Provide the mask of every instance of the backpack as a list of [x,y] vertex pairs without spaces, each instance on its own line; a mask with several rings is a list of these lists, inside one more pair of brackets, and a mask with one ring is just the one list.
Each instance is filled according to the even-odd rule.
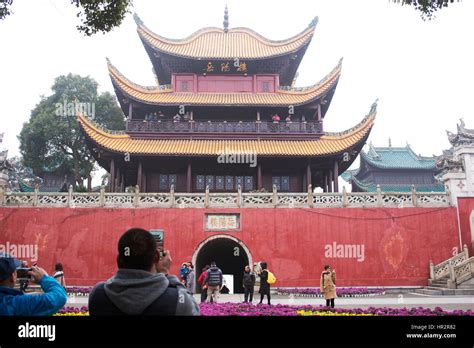
[[276,283],[276,279],[275,275],[271,272],[267,270],[268,275],[267,282],[269,284],[274,284]]

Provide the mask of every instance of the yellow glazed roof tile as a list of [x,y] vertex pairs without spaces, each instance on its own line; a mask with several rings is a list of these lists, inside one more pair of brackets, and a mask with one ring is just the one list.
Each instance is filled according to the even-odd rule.
[[173,92],[171,89],[163,90],[158,87],[147,87],[141,86],[132,82],[121,74],[109,61],[108,63],[109,73],[115,87],[131,98],[141,102],[149,104],[170,105],[179,105],[183,104],[190,105],[253,106],[261,105],[264,106],[270,105],[274,106],[303,105],[308,103],[324,95],[337,84],[342,70],[342,58],[338,64],[329,74],[316,84],[305,88],[296,88],[288,90],[279,90],[274,93],[203,93]]
[[78,116],[78,121],[85,135],[98,146],[113,152],[146,155],[155,155],[164,156],[171,155],[206,156],[216,156],[224,152],[231,153],[255,153],[261,156],[323,156],[343,152],[364,140],[373,126],[376,115],[375,110],[362,120],[358,125],[347,131],[340,133],[328,133],[315,140],[217,140],[165,139],[135,139],[126,134],[112,134],[101,129],[87,118],[81,115]]
[[288,39],[276,41],[267,39],[249,28],[233,28],[226,31],[223,29],[211,27],[202,29],[197,31],[188,37],[183,39],[171,39],[163,37],[153,32],[146,27],[140,19],[136,17],[137,26],[137,30],[140,37],[144,42],[156,50],[172,55],[182,57],[195,59],[199,58],[206,59],[259,59],[285,55],[297,51],[310,42],[313,36],[317,21],[317,17],[304,31]]

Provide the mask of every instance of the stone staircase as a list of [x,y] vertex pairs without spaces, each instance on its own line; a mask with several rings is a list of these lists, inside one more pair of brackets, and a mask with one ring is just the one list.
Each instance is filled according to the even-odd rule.
[[434,265],[430,260],[430,279],[428,280],[429,286],[415,290],[415,293],[434,296],[451,296],[455,295],[460,296],[470,296],[474,295],[474,257],[469,257],[467,247],[465,244],[462,253],[456,255],[451,258],[444,261],[437,265]]

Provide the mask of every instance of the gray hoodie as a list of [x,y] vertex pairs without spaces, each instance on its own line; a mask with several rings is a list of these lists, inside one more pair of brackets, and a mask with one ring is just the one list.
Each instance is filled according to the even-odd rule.
[[110,301],[122,311],[130,315],[139,315],[151,304],[164,293],[170,284],[175,286],[178,290],[178,302],[176,315],[199,315],[199,306],[193,297],[179,281],[176,276],[166,276],[161,273],[151,273],[143,270],[125,269],[119,269],[115,275],[106,281],[104,288],[106,294]]

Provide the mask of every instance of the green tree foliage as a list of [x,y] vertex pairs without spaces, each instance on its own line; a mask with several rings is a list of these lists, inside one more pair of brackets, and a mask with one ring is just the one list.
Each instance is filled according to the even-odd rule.
[[0,19],[2,19],[11,14],[11,7],[13,0],[0,0]]
[[[88,36],[90,36],[98,32],[106,33],[111,31],[114,28],[120,26],[129,10],[132,6],[133,0],[70,0],[72,5],[78,8],[77,16],[80,20],[81,24],[77,26],[78,30]],[[13,13],[11,9],[14,0],[0,0],[0,20]]]
[[[88,36],[90,36],[98,32],[106,33],[111,31],[114,28],[120,26],[133,4],[133,0],[70,0],[72,4],[78,8],[77,16],[81,21],[81,25],[76,26],[78,30]],[[449,6],[450,3],[463,1],[461,0],[389,0],[395,3],[412,6],[421,13],[422,19],[432,19],[436,11]],[[11,8],[13,0],[0,0],[0,20],[4,18],[12,13]]]
[[[43,97],[32,111],[28,122],[24,123],[22,130],[19,136],[20,150],[25,165],[32,168],[34,174],[41,177],[45,172],[53,172],[58,169],[74,173],[75,185],[77,190],[85,190],[84,181],[87,181],[89,190],[91,185],[92,175],[95,165],[95,161],[86,145],[84,136],[80,130],[75,115],[78,110],[84,113],[95,122],[107,128],[118,130],[124,129],[124,116],[115,99],[108,91],[99,95],[97,89],[97,82],[89,77],[82,77],[78,75],[70,74],[66,76],[60,76],[56,78],[52,87],[53,93],[49,96]],[[79,109],[78,105],[84,106]]]
[[82,24],[76,27],[78,30],[88,36],[100,32],[106,33],[111,31],[115,27],[119,27],[128,12],[129,14],[129,9],[132,5],[132,0],[108,0],[104,1],[88,0],[71,0],[72,4],[79,8],[78,17],[81,18]]
[[406,5],[413,6],[417,10],[421,12],[422,19],[426,19],[430,20],[434,18],[435,12],[446,7],[448,7],[450,3],[459,2],[463,0],[391,0],[396,3],[401,3],[402,5]]

